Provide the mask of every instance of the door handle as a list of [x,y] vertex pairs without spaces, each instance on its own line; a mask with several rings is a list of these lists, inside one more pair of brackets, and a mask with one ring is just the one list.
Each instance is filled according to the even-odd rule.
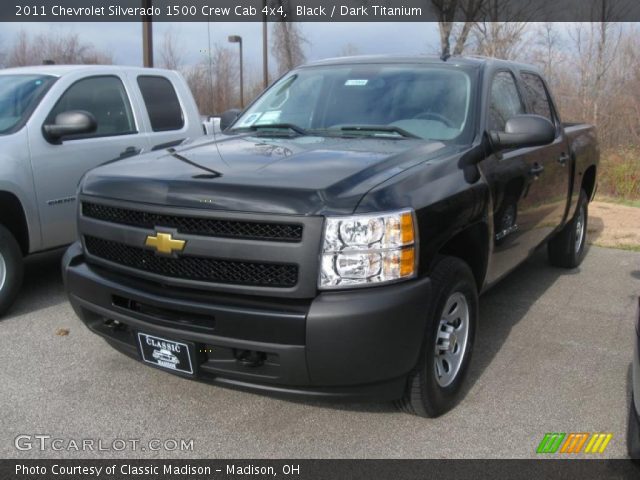
[[558,159],[558,162],[563,166],[565,166],[568,161],[570,160],[570,156],[568,154],[562,153]]
[[545,167],[542,165],[536,162],[530,170],[530,175],[537,177],[544,171]]
[[142,149],[133,146],[129,146],[124,150],[120,153],[119,158],[120,159],[126,158],[132,156],[134,156],[140,153],[141,153]]

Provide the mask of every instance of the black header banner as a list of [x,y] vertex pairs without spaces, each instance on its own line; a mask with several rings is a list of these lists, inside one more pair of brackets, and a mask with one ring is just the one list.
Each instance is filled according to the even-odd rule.
[[368,480],[385,479],[400,480],[411,479],[466,480],[493,479],[525,480],[536,479],[624,480],[640,478],[640,467],[628,460],[294,460],[120,460],[0,460],[0,479],[5,480],[217,480],[282,478],[297,480]]
[[458,8],[441,12],[433,4],[455,4],[451,1],[415,0],[3,0],[3,6],[0,12],[0,22],[114,22],[150,20],[161,22],[259,22],[263,21],[328,22],[431,22],[443,20],[450,21],[514,21],[563,22],[640,21],[640,0],[482,0],[470,3],[476,6],[473,11],[461,7],[466,2],[458,2]]

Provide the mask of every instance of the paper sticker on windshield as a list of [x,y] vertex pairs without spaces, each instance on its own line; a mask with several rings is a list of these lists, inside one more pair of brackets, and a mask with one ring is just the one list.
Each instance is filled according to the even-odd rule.
[[345,82],[345,86],[363,86],[367,85],[368,81],[369,80],[363,79],[350,79]]
[[280,117],[280,111],[268,111],[264,113],[256,123],[257,124],[268,124],[277,123]]
[[256,121],[260,114],[261,113],[254,113],[245,119],[243,123],[242,121],[242,126],[247,126],[251,125]]

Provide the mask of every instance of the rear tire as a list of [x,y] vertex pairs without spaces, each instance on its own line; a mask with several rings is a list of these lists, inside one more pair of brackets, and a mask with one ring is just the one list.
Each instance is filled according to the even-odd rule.
[[398,401],[397,405],[402,411],[424,417],[436,417],[448,411],[456,405],[460,399],[462,386],[469,366],[479,316],[477,288],[473,274],[466,263],[456,257],[441,257],[432,272],[432,300],[430,310],[427,314],[426,333],[418,364],[409,377],[404,397]]
[[581,192],[576,212],[570,222],[548,242],[548,253],[549,261],[553,266],[570,269],[578,267],[582,262],[586,254],[587,247],[588,215],[588,197],[585,191],[581,189]]
[[19,291],[23,277],[23,258],[21,250],[17,242],[9,230],[0,224],[0,318],[8,310],[13,303]]

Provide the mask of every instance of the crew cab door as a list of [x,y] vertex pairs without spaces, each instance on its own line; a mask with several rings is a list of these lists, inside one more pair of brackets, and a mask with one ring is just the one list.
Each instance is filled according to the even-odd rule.
[[[39,116],[33,118],[29,125],[29,141],[33,174],[41,226],[43,248],[50,248],[70,243],[75,239],[76,192],[79,181],[85,172],[108,161],[138,154],[147,148],[147,138],[137,130],[142,119],[136,117],[130,93],[126,85],[126,79],[116,73],[72,78],[62,77],[58,83],[55,96],[40,108]],[[97,121],[96,132],[64,138],[58,144],[48,141],[43,133],[43,125],[52,123],[58,114],[74,110],[82,110],[91,113]],[[50,97],[55,92],[49,91]]]
[[[517,148],[493,154],[481,165],[491,189],[493,205],[493,254],[489,263],[488,283],[493,283],[521,263],[561,222],[557,191],[557,180],[551,177],[557,173],[557,161],[564,144],[558,137],[552,145],[539,147]],[[510,70],[499,70],[492,75],[488,92],[486,126],[489,131],[503,132],[507,121],[513,116],[528,113],[524,95],[516,79],[515,73]],[[566,191],[563,199],[566,203]]]
[[543,240],[551,234],[554,229],[563,223],[569,200],[570,179],[571,171],[571,160],[568,141],[565,136],[561,122],[555,109],[548,90],[542,78],[534,72],[521,71],[520,76],[523,89],[528,105],[528,112],[545,117],[555,126],[556,134],[554,142],[550,145],[536,148],[540,155],[539,163],[545,168],[540,177],[540,184],[538,190],[543,197],[538,201],[545,209],[539,220],[541,222],[540,231]]

